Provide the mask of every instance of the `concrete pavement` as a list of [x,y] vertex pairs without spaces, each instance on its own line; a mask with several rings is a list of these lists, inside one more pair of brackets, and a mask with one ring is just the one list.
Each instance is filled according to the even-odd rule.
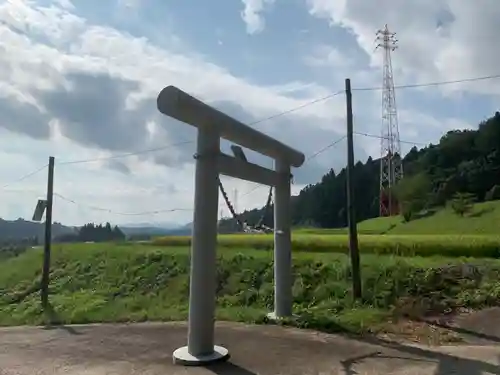
[[339,336],[274,326],[252,326],[229,323],[218,323],[216,331],[217,342],[230,350],[231,358],[229,362],[210,366],[206,368],[177,366],[172,364],[171,354],[174,349],[185,344],[187,331],[185,323],[146,323],[142,324],[85,325],[53,328],[27,327],[0,328],[0,375],[99,375],[110,374],[129,375],[220,374],[249,375],[257,374],[268,375],[331,374],[354,375],[386,374],[441,375],[447,374],[464,375],[500,374],[500,345],[430,347],[402,344],[375,339],[368,342]]

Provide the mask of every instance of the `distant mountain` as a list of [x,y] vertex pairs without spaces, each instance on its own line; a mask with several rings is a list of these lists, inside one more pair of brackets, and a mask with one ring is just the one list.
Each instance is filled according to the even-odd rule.
[[147,236],[158,236],[169,235],[171,232],[176,230],[176,228],[167,228],[151,226],[119,226],[123,233],[128,236],[136,236],[140,235]]
[[171,229],[167,231],[168,232],[162,235],[169,236],[190,236],[192,232],[192,229],[189,227],[187,227],[183,226],[185,227],[180,227],[175,229]]
[[[17,241],[30,238],[37,238],[39,242],[43,241],[45,228],[44,223],[29,221],[20,218],[16,220],[6,220],[0,219],[0,242]],[[180,235],[188,235],[192,232],[190,228],[169,223],[162,224],[162,226],[158,226],[153,224],[143,223],[138,224],[118,225],[122,232],[128,237],[142,239],[146,239],[157,236]],[[76,233],[80,227],[66,226],[55,221],[52,226],[52,237],[55,238]]]
[[[20,218],[12,221],[0,219],[0,241],[4,242],[7,241],[14,241],[23,239],[36,237],[39,241],[43,241],[45,227],[43,223],[28,221]],[[65,226],[55,221],[52,226],[52,233],[53,237],[74,233],[76,229],[72,227]]]
[[165,222],[144,222],[140,223],[128,223],[118,224],[120,228],[152,228],[171,229],[175,229],[181,227],[179,226],[182,226],[177,223]]
[[129,224],[119,225],[120,228],[127,236],[140,238],[144,237],[167,236],[174,236],[191,235],[191,230],[192,224],[181,225],[173,223],[165,222],[161,223],[159,222],[157,223],[135,223]]

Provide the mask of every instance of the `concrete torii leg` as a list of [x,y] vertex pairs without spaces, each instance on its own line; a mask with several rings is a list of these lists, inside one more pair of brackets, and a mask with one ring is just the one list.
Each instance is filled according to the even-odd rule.
[[275,164],[275,171],[279,174],[279,178],[275,187],[274,218],[274,276],[275,288],[274,305],[275,311],[267,315],[271,319],[278,319],[292,316],[292,267],[291,244],[291,217],[290,213],[291,203],[290,170],[290,166],[276,159]]
[[195,201],[191,253],[189,311],[188,334],[188,345],[175,350],[173,354],[174,362],[186,365],[204,365],[211,362],[227,359],[229,355],[228,350],[222,347],[214,345],[214,334],[216,279],[217,216],[218,212],[218,173],[217,158],[220,148],[220,135],[216,132],[201,128],[198,131],[196,168],[195,175]]

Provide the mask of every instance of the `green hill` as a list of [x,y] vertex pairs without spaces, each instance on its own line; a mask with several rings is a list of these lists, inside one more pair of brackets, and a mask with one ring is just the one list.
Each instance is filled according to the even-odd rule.
[[[415,219],[409,222],[405,222],[401,216],[385,217],[381,217],[365,220],[358,223],[358,233],[367,235],[371,234],[406,235],[500,235],[500,201],[492,201],[490,202],[483,202],[474,204],[470,213],[461,217],[456,214],[449,208],[439,209],[434,212],[430,212],[428,216]],[[347,228],[318,229],[319,228],[298,228],[293,233],[314,234],[347,234]]]
[[475,204],[472,211],[468,214],[462,217],[457,215],[449,208],[442,209],[428,216],[413,220],[405,223],[400,216],[394,217],[387,217],[371,219],[359,223],[359,228],[360,232],[369,232],[391,234],[410,234],[414,235],[423,234],[467,234],[500,235],[500,201],[493,201],[491,202],[484,202]]

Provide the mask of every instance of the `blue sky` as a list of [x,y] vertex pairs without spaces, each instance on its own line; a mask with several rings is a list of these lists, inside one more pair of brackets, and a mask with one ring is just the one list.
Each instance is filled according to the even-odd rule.
[[[44,194],[46,170],[17,183],[13,182],[44,164],[50,154],[59,162],[99,158],[92,162],[56,165],[56,191],[55,220],[74,225],[90,221],[183,223],[191,220],[193,199],[193,142],[139,155],[105,160],[109,157],[195,139],[194,129],[161,116],[155,108],[155,97],[163,87],[173,84],[243,121],[251,122],[293,109],[321,97],[343,90],[344,78],[351,78],[353,88],[382,86],[381,54],[374,51],[375,32],[387,22],[399,39],[399,49],[392,54],[396,85],[445,81],[499,74],[500,48],[495,38],[500,8],[498,1],[482,0],[480,7],[467,0],[385,0],[375,3],[359,0],[228,0],[212,2],[197,0],[47,0],[31,1],[11,0],[0,3],[0,107],[4,116],[0,123],[1,185],[6,185],[0,215],[5,218],[30,217],[36,198]],[[499,79],[397,91],[401,140],[418,143],[435,142],[448,130],[475,126],[498,109]],[[260,129],[310,155],[345,134],[345,99],[342,94],[258,125]],[[345,165],[345,143],[341,142],[294,172],[297,179],[292,191],[298,192],[304,185],[318,181],[330,168],[339,169]],[[381,93],[376,90],[353,92],[355,127],[360,132],[380,135]],[[223,177],[228,190],[238,189],[238,209],[263,206],[268,191],[264,186],[251,192],[254,184]],[[378,157],[380,145],[376,138],[355,136],[356,158]],[[250,153],[253,160],[269,168],[269,160]],[[153,214],[149,211],[166,211],[179,208],[183,210]]]

